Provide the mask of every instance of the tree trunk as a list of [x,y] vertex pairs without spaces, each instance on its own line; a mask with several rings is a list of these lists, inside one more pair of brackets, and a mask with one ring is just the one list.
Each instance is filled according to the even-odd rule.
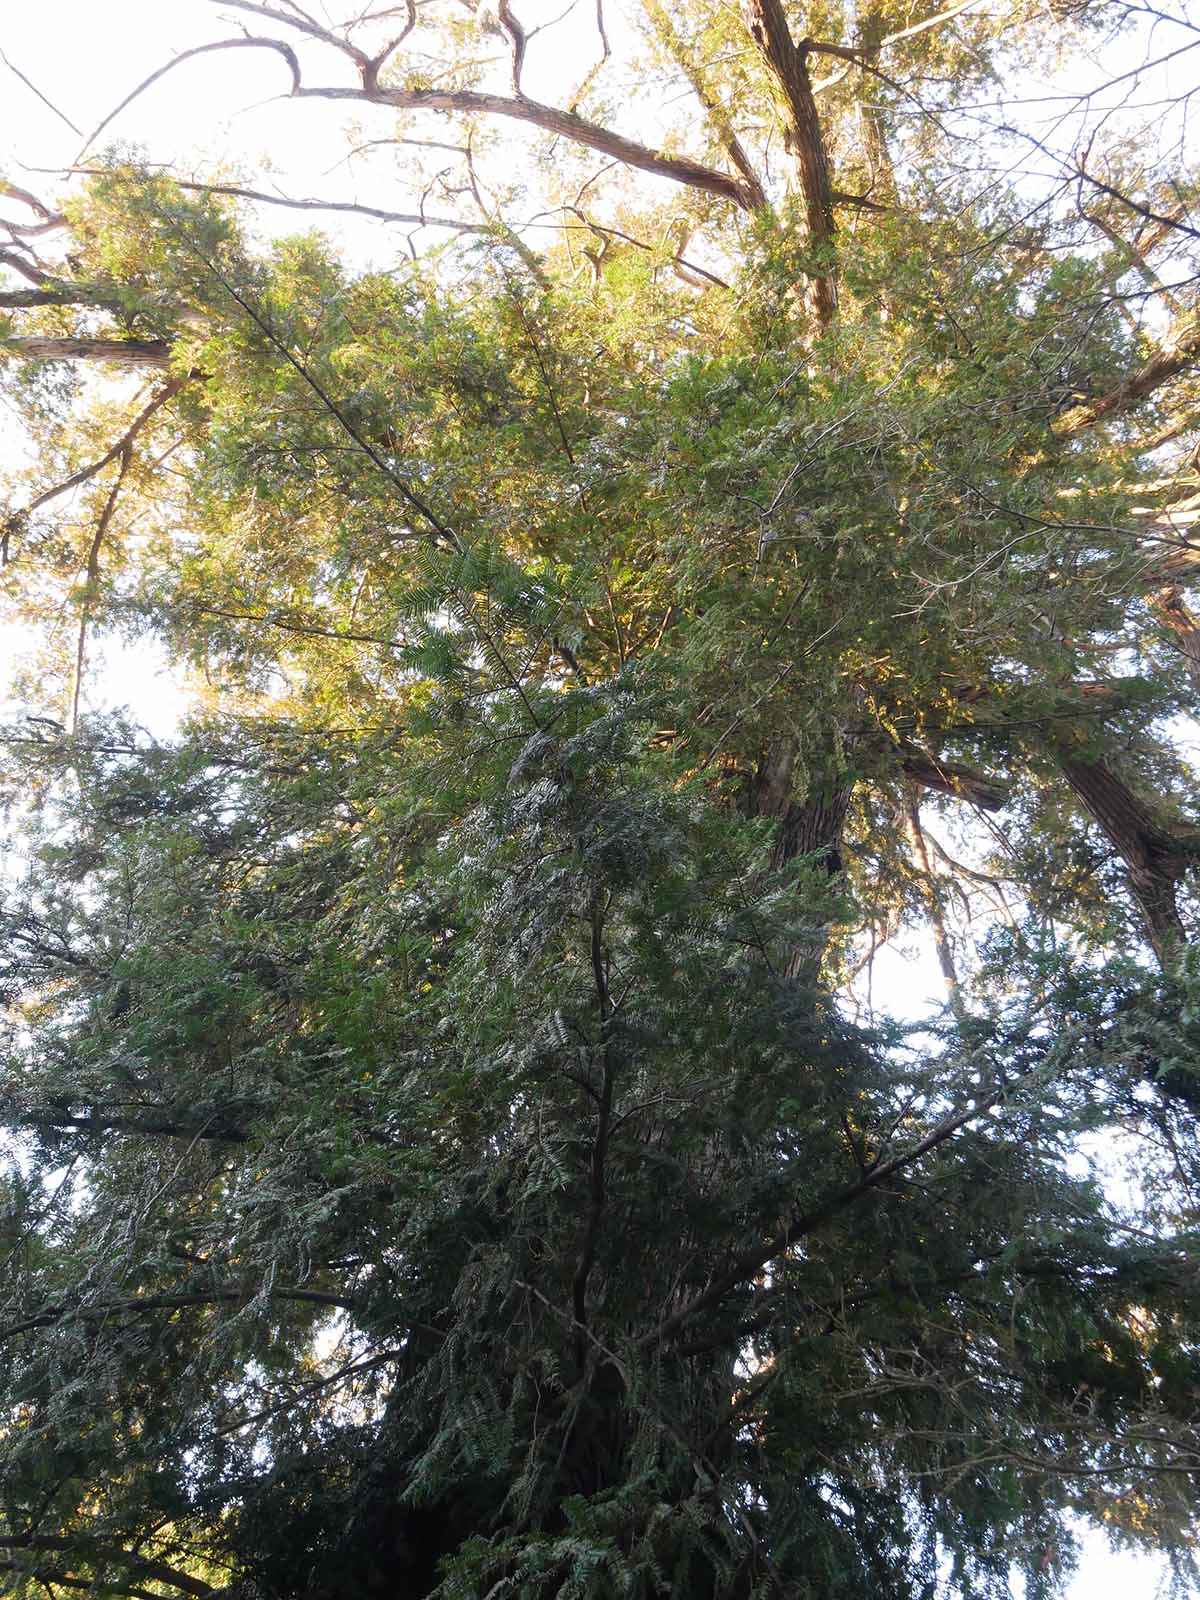
[[1200,684],[1200,622],[1187,605],[1179,588],[1174,586],[1161,591],[1152,602],[1153,611],[1172,633],[1189,673],[1195,682]]
[[166,368],[169,364],[171,344],[166,340],[83,338],[29,336],[0,339],[0,354],[26,360],[77,360],[101,362],[134,368]]
[[1200,852],[1200,836],[1189,836],[1164,824],[1120,778],[1099,763],[1061,754],[1060,766],[1076,796],[1123,859],[1135,900],[1141,910],[1151,944],[1161,965],[1166,968],[1187,939],[1176,901],[1176,884]]
[[843,774],[834,774],[823,782],[812,780],[802,800],[794,798],[793,781],[798,749],[797,740],[785,737],[766,751],[748,788],[745,804],[747,815],[776,818],[777,828],[771,864],[777,868],[803,856],[809,859],[815,868],[813,892],[814,927],[789,954],[785,970],[788,977],[815,991],[831,924],[830,907],[825,889],[833,889],[842,872],[841,844],[845,820],[853,785]]
[[[780,0],[746,0],[749,29],[774,79],[786,115],[785,144],[794,159],[805,211],[809,246],[820,255],[826,255],[834,237],[835,227],[832,190],[817,108],[807,64],[807,50],[793,41]],[[812,307],[822,329],[831,323],[837,311],[836,277],[832,260],[819,263],[812,273]]]

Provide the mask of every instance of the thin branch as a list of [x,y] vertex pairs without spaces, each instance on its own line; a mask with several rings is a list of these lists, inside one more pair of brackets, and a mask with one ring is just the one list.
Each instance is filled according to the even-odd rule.
[[328,45],[349,57],[364,72],[373,66],[372,58],[346,38],[324,27],[302,12],[282,12],[273,7],[250,0],[210,0],[224,9],[232,8],[267,18],[280,24],[302,32]]
[[6,565],[10,557],[10,543],[12,536],[26,524],[30,516],[49,502],[89,481],[115,460],[124,455],[142,430],[159,409],[177,394],[188,380],[184,378],[176,378],[168,383],[138,414],[125,432],[107,452],[97,460],[79,469],[61,482],[44,491],[26,506],[8,517],[0,529],[0,566]]
[[254,202],[301,210],[321,210],[362,215],[381,221],[412,226],[440,227],[460,232],[483,234],[494,232],[493,225],[421,213],[396,212],[359,203],[331,201],[315,198],[291,198],[237,186],[173,180],[179,188],[186,190],[222,194]]
[[1160,213],[1137,201],[1087,171],[1083,164],[1079,162],[1075,169],[1078,176],[1094,188],[1110,197],[1146,221],[1154,223],[1162,233],[1179,232],[1200,240],[1200,231],[1182,222],[1184,212],[1182,207],[1176,207],[1171,214]]
[[[291,72],[293,94],[299,92],[301,79],[299,62],[294,50],[283,41],[264,37],[243,37],[230,40],[217,41],[185,50],[144,79],[111,111],[100,122],[87,137],[75,158],[75,165],[79,162],[107,127],[136,99],[169,72],[186,61],[201,55],[230,49],[253,48],[272,50],[284,58]],[[226,0],[227,4],[236,0]]]
[[709,1287],[662,1322],[639,1342],[643,1345],[657,1344],[671,1337],[693,1317],[716,1306],[731,1290],[761,1273],[764,1268],[798,1242],[891,1177],[910,1166],[996,1106],[1009,1093],[1010,1085],[1000,1085],[967,1109],[947,1115],[915,1146],[871,1168],[861,1179],[805,1212],[777,1231],[765,1245],[757,1245],[741,1253],[730,1268],[716,1278]]
[[126,437],[118,454],[119,468],[99,517],[89,548],[85,571],[84,591],[82,596],[74,668],[70,731],[72,738],[77,733],[87,633],[92,605],[98,592],[100,571],[100,554],[132,460],[133,437]]
[[78,136],[82,138],[82,132],[60,108],[52,102],[0,48],[0,58],[13,74],[56,116]]
[[[137,1316],[163,1310],[191,1309],[220,1304],[245,1304],[255,1299],[259,1289],[218,1290],[201,1293],[148,1296],[89,1305],[51,1307],[46,1310],[0,1331],[0,1342],[21,1333],[55,1325],[70,1317],[91,1321],[126,1315]],[[343,1296],[299,1288],[285,1288],[268,1290],[269,1299],[307,1303],[350,1311],[355,1310],[356,1302]]]

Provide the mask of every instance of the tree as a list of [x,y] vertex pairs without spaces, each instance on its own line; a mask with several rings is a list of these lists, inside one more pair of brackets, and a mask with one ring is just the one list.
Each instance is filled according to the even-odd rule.
[[[1194,711],[1195,237],[1187,175],[1138,165],[1118,137],[1061,152],[1047,191],[961,175],[957,135],[981,86],[1019,72],[1062,33],[1129,25],[1123,6],[928,15],[646,6],[639,40],[594,14],[601,65],[553,103],[527,95],[534,31],[512,11],[384,9],[338,31],[293,6],[226,2],[264,29],[185,51],[124,103],[234,48],[277,58],[297,99],[467,120],[437,204],[450,244],[382,270],[357,268],[317,232],[266,243],[251,222],[269,204],[424,221],[436,184],[407,210],[272,196],[245,174],[166,174],[127,151],[85,152],[61,202],[10,184],[5,378],[37,445],[3,522],[11,603],[48,641],[6,735],[5,795],[22,844],[5,903],[5,1117],[17,1142],[6,1194],[0,1555],[15,1587],[145,1596],[931,1596],[1053,1591],[1069,1571],[1078,1515],[1189,1559],[1197,1467],[1195,811],[1179,720]],[[177,741],[150,742],[130,714],[88,709],[89,650],[118,630],[151,632],[207,685]],[[928,928],[948,988],[945,1013],[913,1025],[855,1008],[854,969],[909,928]],[[609,114],[621,77],[684,85],[695,120],[635,140]],[[1079,1152],[1099,1129],[1134,1143],[1140,1189],[1122,1206],[1079,1172]],[[490,129],[515,122],[555,141],[522,190],[504,179]],[[333,54],[352,81],[313,80],[309,48]],[[517,207],[523,199],[562,219],[547,239]],[[641,176],[673,185],[665,216]],[[1030,139],[1005,126],[996,159]]]

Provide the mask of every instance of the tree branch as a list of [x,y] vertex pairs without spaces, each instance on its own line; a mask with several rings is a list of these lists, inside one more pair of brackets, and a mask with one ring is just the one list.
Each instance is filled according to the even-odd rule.
[[[295,210],[318,210],[361,215],[377,220],[413,226],[440,227],[461,232],[483,234],[495,232],[493,225],[420,213],[398,212],[354,202],[343,202],[312,198],[292,198],[234,185],[178,179],[173,177],[171,181],[179,188],[187,191],[222,195]],[[76,167],[68,170],[89,175],[98,175],[106,169]],[[8,303],[0,295],[0,304]],[[49,303],[72,303],[55,301]]]
[[104,1561],[117,1561],[127,1564],[143,1577],[171,1584],[185,1593],[198,1597],[205,1597],[214,1593],[213,1587],[201,1579],[179,1571],[167,1563],[89,1540],[45,1535],[27,1534],[0,1536],[0,1549],[21,1549],[78,1554],[89,1560]]
[[[22,1333],[52,1326],[70,1317],[91,1321],[126,1315],[137,1316],[163,1310],[171,1311],[223,1304],[244,1304],[254,1300],[259,1291],[254,1289],[231,1289],[201,1293],[148,1296],[90,1305],[52,1307],[0,1331],[0,1342]],[[307,1303],[350,1311],[355,1309],[356,1301],[320,1291],[297,1288],[270,1289],[269,1299]]]
[[[25,507],[9,516],[0,528],[0,566],[6,565],[10,557],[10,543],[12,536],[22,528],[34,512],[63,494],[89,481],[115,460],[125,455],[139,434],[156,412],[178,393],[188,380],[184,378],[176,378],[167,383],[151,401],[139,412],[125,432],[107,452],[97,460],[79,469],[64,480],[41,493]],[[73,344],[79,341],[26,341],[14,341],[25,345],[32,342]],[[109,345],[111,341],[82,341]]]
[[1135,373],[1102,398],[1069,412],[1055,423],[1054,432],[1064,438],[1072,437],[1101,420],[1118,416],[1147,398],[1166,383],[1200,363],[1200,315],[1193,315],[1192,319],[1176,330],[1169,344],[1160,349]]
[[[75,163],[79,162],[107,127],[137,98],[176,67],[200,55],[232,49],[254,48],[271,50],[282,56],[288,65],[292,78],[292,94],[299,92],[301,75],[299,62],[294,50],[285,42],[265,37],[247,37],[218,41],[185,50],[144,79],[111,111],[97,125],[85,140],[75,158]],[[225,0],[225,3],[234,4],[237,0]],[[247,9],[267,9],[255,7],[243,7]]]
[[780,1229],[765,1245],[757,1245],[742,1253],[708,1288],[659,1324],[657,1328],[640,1341],[641,1346],[655,1345],[669,1338],[695,1316],[717,1305],[732,1289],[758,1275],[771,1261],[895,1174],[900,1173],[997,1105],[1009,1090],[1009,1085],[1000,1085],[968,1109],[950,1114],[909,1150],[870,1168],[856,1183],[840,1191]]
[[757,201],[744,184],[733,176],[690,159],[668,155],[587,120],[577,114],[524,97],[511,97],[485,92],[465,90],[330,87],[302,87],[295,91],[296,97],[370,102],[408,111],[432,111],[505,118],[530,124],[548,133],[598,151],[627,165],[733,202],[743,210],[753,210]]
[[170,340],[118,339],[83,337],[20,336],[0,339],[0,356],[7,355],[24,360],[69,361],[79,360],[101,362],[131,368],[166,368],[169,364],[171,345]]

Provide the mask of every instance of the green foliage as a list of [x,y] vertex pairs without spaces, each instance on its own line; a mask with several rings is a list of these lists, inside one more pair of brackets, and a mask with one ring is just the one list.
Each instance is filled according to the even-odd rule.
[[[1023,193],[949,177],[921,212],[897,206],[816,247],[786,196],[721,231],[729,284],[695,292],[666,277],[675,242],[619,253],[590,284],[497,227],[458,253],[358,271],[316,233],[263,244],[232,204],[114,158],[67,210],[82,307],[36,310],[36,331],[171,341],[162,409],[76,498],[36,503],[35,489],[97,459],[142,405],[31,369],[15,382],[39,447],[4,582],[47,647],[18,686],[30,713],[6,726],[2,798],[14,839],[0,910],[4,1121],[12,1131],[0,1201],[0,1559],[20,1594],[64,1580],[116,1595],[540,1597],[849,1600],[1052,1593],[1070,1573],[1080,1517],[1189,1566],[1195,1533],[1199,972],[1189,943],[1198,824],[1179,727],[1198,697],[1159,567],[1138,532],[1161,400],[1149,392],[1095,429],[1068,425],[1147,360],[1147,332],[1129,325],[1130,257],[1080,241],[1060,213],[1031,220]],[[198,686],[189,720],[164,744],[80,694],[91,634],[152,636]],[[656,71],[703,66],[743,123],[779,112],[727,11],[648,12]],[[880,944],[921,927],[937,939],[951,1002],[916,1021],[898,999],[873,1010],[855,978]],[[991,22],[975,17],[899,52],[937,112],[1004,66]],[[838,83],[827,119],[842,173],[885,180],[852,112],[895,118],[891,80],[873,110]],[[833,43],[903,29],[909,18],[820,7],[806,25]],[[946,158],[927,129],[900,141],[889,194]],[[797,285],[837,265],[840,316],[814,331]],[[476,84],[479,19],[456,21],[453,82]],[[1127,1165],[1125,1194],[1096,1180],[1102,1150]],[[731,133],[710,107],[712,159]],[[65,675],[60,618],[79,630]]]

